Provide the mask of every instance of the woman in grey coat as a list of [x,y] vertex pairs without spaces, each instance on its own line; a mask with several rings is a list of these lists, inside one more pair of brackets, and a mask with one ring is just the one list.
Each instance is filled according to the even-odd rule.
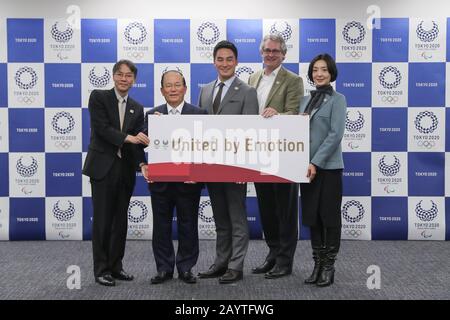
[[341,227],[342,179],[343,163],[341,141],[344,133],[347,103],[344,96],[333,89],[330,83],[336,80],[338,74],[335,62],[329,54],[321,54],[314,58],[309,65],[308,74],[309,78],[313,80],[316,88],[309,96],[304,97],[300,103],[300,113],[310,115],[310,162],[307,174],[311,182],[301,184],[302,224],[310,227],[314,265],[314,269],[310,277],[306,279],[305,283],[320,286],[330,286],[334,280],[334,263],[340,247]]

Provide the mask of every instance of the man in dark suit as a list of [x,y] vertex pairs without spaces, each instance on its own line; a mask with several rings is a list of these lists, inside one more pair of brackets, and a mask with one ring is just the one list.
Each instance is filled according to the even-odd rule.
[[[255,183],[260,215],[265,239],[270,251],[262,264],[252,269],[254,274],[265,274],[265,278],[272,279],[281,277],[291,274],[294,257],[298,239],[298,184],[292,183]],[[287,52],[287,46],[282,36],[278,34],[271,34],[264,37],[260,46],[260,51],[264,64],[264,69],[251,75],[249,79],[249,84],[257,89],[260,113],[265,118],[280,114],[287,115],[298,114],[300,99],[303,95],[303,83],[301,77],[285,69],[282,64]]]
[[92,190],[93,215],[92,239],[95,281],[101,285],[110,286],[115,286],[115,279],[127,281],[133,280],[133,276],[123,270],[122,260],[124,256],[128,220],[127,215],[129,203],[134,188],[136,173],[140,166],[146,163],[143,150],[138,144],[148,145],[148,137],[140,131],[143,126],[144,119],[142,106],[127,95],[135,80],[137,73],[137,68],[131,61],[121,60],[113,66],[114,89],[108,90],[95,90],[91,93],[88,106],[89,107],[91,132],[90,143],[82,174],[89,176]]
[[[198,222],[198,213],[202,183],[186,182],[149,182],[147,166],[141,168],[144,177],[149,183],[153,215],[153,229],[152,246],[158,273],[151,280],[151,284],[158,284],[173,278],[175,264],[177,268],[179,278],[186,283],[196,283],[196,279],[191,270],[196,263],[199,255]],[[153,114],[175,116],[189,114],[206,114],[208,112],[183,101],[187,89],[185,79],[181,72],[172,70],[164,73],[161,79],[161,92],[167,103],[154,108],[146,113],[145,118],[147,128],[147,117]],[[175,257],[172,239],[172,221],[174,208],[176,207],[178,231],[178,249]]]
[[[243,265],[248,246],[249,236],[246,208],[246,183],[224,183],[218,182],[207,184],[212,206],[217,235],[216,248],[216,257],[214,263],[209,270],[198,274],[200,278],[208,278],[219,277],[219,283],[233,283],[243,278]],[[245,83],[235,76],[235,70],[238,63],[237,58],[238,54],[235,45],[228,41],[220,41],[213,50],[214,64],[218,73],[218,78],[201,88],[199,106],[203,109],[208,110],[209,114],[227,115],[234,114],[245,114],[254,115],[258,114],[258,103],[256,90]]]

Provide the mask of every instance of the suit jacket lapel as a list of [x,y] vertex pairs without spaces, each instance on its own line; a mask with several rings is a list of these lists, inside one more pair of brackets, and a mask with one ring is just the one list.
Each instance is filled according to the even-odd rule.
[[328,103],[330,103],[332,97],[331,97],[327,95],[326,95],[323,102],[322,101],[322,105],[318,108],[314,109],[311,113],[310,118],[310,121],[319,110],[324,108]]
[[266,105],[263,107],[265,108],[268,106],[275,93],[276,93],[283,83],[285,79],[287,73],[285,69],[282,66],[276,77],[269,93],[268,97],[266,101]]
[[226,94],[223,98],[219,107],[218,113],[219,115],[222,109],[231,99],[240,89],[241,82],[238,77],[236,77],[231,84]]
[[113,125],[116,129],[120,130],[120,122],[118,106],[118,102],[117,98],[115,94],[114,88],[109,91],[109,95],[108,97],[109,103],[111,110],[110,110],[112,117]]
[[257,89],[259,87],[260,81],[261,81],[264,70],[261,70],[257,72],[255,76],[256,78],[256,83],[254,83],[254,87]]
[[207,101],[209,101],[208,109],[208,113],[210,114],[214,114],[213,109],[213,96],[214,90],[217,80],[204,87],[205,93],[204,93],[207,98]]
[[130,123],[132,118],[134,117],[135,109],[129,97],[128,97],[126,105],[125,113],[124,117],[124,121],[122,129],[122,132],[127,132],[127,129]]

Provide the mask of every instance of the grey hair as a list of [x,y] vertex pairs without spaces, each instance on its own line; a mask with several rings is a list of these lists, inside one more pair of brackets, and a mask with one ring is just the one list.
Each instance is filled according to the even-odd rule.
[[281,50],[284,56],[287,52],[287,48],[286,43],[284,39],[281,34],[277,33],[271,33],[273,34],[269,34],[265,35],[260,44],[260,50],[261,54],[264,48],[264,44],[267,40],[271,40],[280,43]]

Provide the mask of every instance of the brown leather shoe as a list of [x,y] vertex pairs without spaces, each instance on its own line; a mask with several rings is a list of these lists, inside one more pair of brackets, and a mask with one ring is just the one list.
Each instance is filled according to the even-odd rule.
[[215,278],[224,275],[227,270],[227,268],[217,268],[215,264],[212,264],[208,271],[198,273],[198,277],[201,278]]
[[225,274],[221,277],[219,279],[219,283],[222,284],[227,284],[234,283],[238,281],[243,279],[243,273],[244,272],[230,269],[228,269]]

